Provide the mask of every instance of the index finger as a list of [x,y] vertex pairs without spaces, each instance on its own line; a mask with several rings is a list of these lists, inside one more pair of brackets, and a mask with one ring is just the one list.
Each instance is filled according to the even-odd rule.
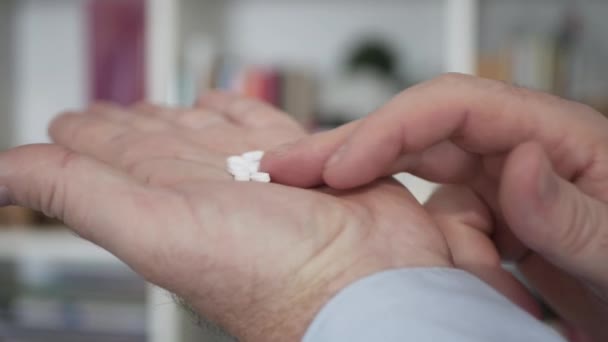
[[[406,168],[401,171],[410,171],[411,163],[403,162],[404,156],[413,155],[429,149],[441,143],[451,143],[459,149],[459,157],[442,160],[446,153],[439,158],[428,156],[414,162],[417,175],[428,179],[441,168],[451,168],[456,179],[441,179],[442,182],[459,182],[464,178],[461,172],[475,172],[478,161],[473,155],[492,155],[506,152],[518,144],[532,140],[542,143],[563,177],[569,178],[583,171],[592,162],[595,148],[601,139],[606,137],[606,121],[600,114],[586,106],[541,93],[515,87],[499,82],[462,75],[450,74],[406,90],[374,113],[359,122],[347,132],[343,130],[325,134],[319,142],[314,136],[303,141],[277,157],[271,153],[263,163],[271,173],[273,169],[280,170],[280,177],[272,177],[289,183],[297,181],[286,176],[287,164],[291,168],[305,169],[309,180],[316,173],[327,184],[336,188],[349,188],[365,184],[395,171],[395,163],[399,162]],[[307,166],[300,165],[299,160],[307,160]],[[309,149],[309,145],[315,145],[314,151]]]

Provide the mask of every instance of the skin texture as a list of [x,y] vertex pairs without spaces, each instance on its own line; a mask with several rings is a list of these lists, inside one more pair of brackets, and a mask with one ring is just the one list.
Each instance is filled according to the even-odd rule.
[[225,170],[226,156],[256,149],[268,149],[305,136],[304,130],[282,113],[258,102],[222,93],[211,93],[201,99],[197,109],[173,109],[143,103],[128,109],[99,103],[81,112],[64,113],[51,124],[50,133],[55,144],[18,147],[0,154],[0,204],[12,203],[39,210],[61,219],[78,234],[110,251],[151,282],[172,291],[185,300],[200,314],[212,320],[243,341],[295,341],[302,336],[315,314],[335,293],[355,280],[383,270],[407,267],[452,267],[449,247],[434,220],[402,186],[391,180],[381,180],[355,190],[337,191],[326,188],[311,190],[293,188],[276,184],[236,183]]
[[[608,321],[608,164],[608,120],[589,107],[548,95],[510,86],[503,83],[455,74],[449,74],[406,90],[368,117],[332,131],[313,136],[277,149],[264,158],[261,167],[280,183],[305,187],[326,184],[337,189],[355,188],[396,172],[406,171],[435,182],[453,184],[438,191],[426,206],[441,227],[452,252],[455,264],[460,267],[474,266],[485,258],[506,258],[515,260],[530,282],[575,330],[584,332],[575,338],[581,341],[607,341],[608,333],[604,323]],[[483,271],[479,276],[491,283],[497,276]],[[501,290],[508,295],[512,291],[508,287]]]

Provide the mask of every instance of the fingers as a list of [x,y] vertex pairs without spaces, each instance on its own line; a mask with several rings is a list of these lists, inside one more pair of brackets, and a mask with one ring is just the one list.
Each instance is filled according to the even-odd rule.
[[499,199],[507,222],[517,237],[525,244],[551,262],[570,273],[597,285],[601,284],[604,294],[608,294],[608,274],[606,264],[608,253],[606,246],[608,239],[608,231],[605,224],[608,220],[608,211],[605,204],[585,194],[573,184],[565,180],[556,173],[542,147],[536,143],[526,143],[515,149],[507,159],[500,188]]
[[52,217],[56,217],[64,221],[80,235],[118,254],[124,254],[130,249],[138,247],[138,236],[148,234],[141,229],[150,229],[156,224],[138,214],[143,208],[163,201],[151,202],[150,197],[156,196],[164,197],[144,189],[122,174],[114,171],[103,164],[56,145],[32,145],[14,149],[0,154],[0,188],[5,187],[5,203],[8,195],[11,203],[41,211]]
[[[148,183],[161,184],[171,183],[183,178],[180,172],[171,171],[171,167],[178,165],[189,165],[188,169],[194,168],[198,170],[198,178],[219,179],[217,170],[223,170],[224,156],[211,150],[207,145],[194,143],[185,138],[185,132],[169,127],[162,131],[141,130],[134,128],[135,122],[142,121],[138,118],[131,119],[131,123],[122,123],[105,119],[99,115],[67,113],[58,117],[53,121],[49,130],[50,135],[55,142],[68,148],[107,163]],[[191,171],[186,173],[192,177],[196,171]],[[139,114],[127,114],[134,116],[142,116]],[[206,140],[209,135],[204,136]]]
[[89,115],[77,113],[64,113],[53,120],[49,127],[49,134],[53,141],[77,151],[94,156],[104,161],[111,161],[119,151],[114,148],[118,145],[116,142],[125,137],[129,131],[129,126],[105,119],[96,115]]
[[434,193],[424,207],[435,220],[446,240],[455,266],[474,274],[532,315],[540,318],[540,310],[537,303],[524,286],[509,272],[503,268],[499,254],[490,237],[493,232],[493,220],[487,207],[469,188],[456,186],[444,186]]
[[130,113],[126,111],[121,107],[112,103],[104,102],[97,102],[92,104],[84,111],[99,118],[103,118],[107,120],[119,123],[129,122],[133,117],[135,113]]
[[[179,160],[171,158],[153,158],[142,160],[136,163],[132,163],[128,168],[128,173],[145,184],[153,185],[161,187],[173,187],[180,184],[213,180],[219,181],[223,180],[228,181],[232,181],[233,177],[229,174],[221,167],[206,166],[202,163],[185,160]],[[224,159],[223,157],[219,165],[223,165]]]
[[142,119],[148,118],[152,118],[169,126],[169,127],[173,126],[179,128],[183,128],[195,130],[199,130],[220,124],[228,124],[229,122],[225,116],[219,113],[198,108],[194,109],[182,109],[175,108],[173,109],[156,105],[146,102],[135,104],[131,109],[139,114]]
[[[321,172],[325,183],[337,188],[348,188],[367,183],[386,174],[402,156],[423,151],[444,141],[450,141],[467,153],[486,155],[504,152],[523,142],[533,139],[542,143],[555,159],[573,155],[578,157],[559,161],[560,173],[569,176],[577,173],[593,158],[591,150],[585,149],[592,139],[605,136],[606,122],[600,115],[587,107],[546,95],[508,86],[498,82],[459,75],[449,75],[408,89],[377,111],[338,138],[329,139],[334,145],[322,147],[324,167],[315,167],[311,172]],[[299,167],[304,163],[296,157],[309,144],[319,146],[314,137],[303,145],[298,145],[294,151],[283,151],[283,157],[269,163],[279,170],[287,163]],[[420,175],[424,178],[426,173],[434,173],[438,167],[447,167],[438,163]],[[464,171],[473,167],[463,166]]]
[[298,124],[284,113],[276,108],[261,101],[225,92],[218,91],[214,91],[202,95],[197,102],[197,106],[203,108],[223,114],[236,124],[257,128],[279,125],[288,125],[296,127]]
[[[580,150],[581,141],[567,140],[566,136],[586,137],[605,134],[593,126],[598,121],[605,126],[604,119],[587,108],[546,95],[510,87],[498,82],[463,76],[448,76],[406,91],[375,113],[358,128],[345,144],[340,153],[333,156],[333,163],[329,162],[324,172],[324,179],[330,184],[341,187],[351,187],[366,183],[381,175],[400,155],[424,150],[442,141],[451,140],[466,151],[484,155],[489,155],[504,152],[523,142],[533,139],[546,145],[549,152],[561,147],[560,154],[585,156]],[[591,153],[587,153],[585,160],[563,171],[570,174],[579,171],[591,157]],[[358,168],[358,172],[345,179],[345,173]],[[585,118],[576,117],[573,113],[582,112]]]
[[295,142],[283,145],[273,150],[268,151],[261,162],[261,169],[271,174],[274,182],[303,187],[310,187],[319,185],[323,183],[322,176],[322,171],[327,159],[353,131],[359,122],[353,122],[331,131],[319,133],[311,137],[301,139]]
[[[147,279],[161,286],[176,286],[166,280],[174,278],[178,272],[171,258],[175,256],[175,243],[170,238],[181,234],[175,234],[175,228],[193,227],[200,222],[195,216],[182,194],[161,188],[146,186],[100,162],[56,145],[34,145],[13,149],[0,155],[0,204],[5,204],[7,195],[10,203],[42,211],[49,216],[59,218],[80,236],[102,247],[118,257]],[[207,196],[199,196],[197,200],[198,212],[206,218],[212,218],[216,211],[206,208],[218,208],[217,200],[207,201]],[[205,250],[205,239],[201,239],[200,250]],[[206,227],[201,227],[200,233],[204,233]],[[3,203],[3,186],[6,190]],[[205,183],[197,183],[200,188]]]
[[[302,139],[294,143],[282,146],[268,152],[262,161],[261,168],[272,175],[275,182],[300,187],[313,187],[325,183],[335,188],[342,188],[341,184],[337,184],[330,179],[324,179],[324,170],[327,166],[327,161],[356,128],[361,123],[357,121],[327,132],[319,133],[310,137]],[[480,166],[481,160],[478,155],[465,151],[450,141],[444,141],[421,152],[399,155],[381,176],[389,176],[406,170],[410,173],[422,177],[433,182],[446,183],[463,183],[472,179],[482,170]],[[367,167],[373,167],[374,160],[370,161],[356,170],[342,175],[341,180],[347,179]]]
[[126,125],[140,131],[147,132],[153,132],[174,129],[183,129],[198,130],[221,124],[228,124],[229,122],[226,117],[222,114],[202,109],[191,109],[171,108],[154,104],[147,102],[139,102],[130,107],[125,108],[109,103],[97,103],[92,105],[86,110],[87,114],[91,114],[97,118],[101,118],[122,125]]

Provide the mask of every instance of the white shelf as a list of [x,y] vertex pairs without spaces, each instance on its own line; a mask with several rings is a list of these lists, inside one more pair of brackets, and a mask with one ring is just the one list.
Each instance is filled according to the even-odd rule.
[[164,290],[155,286],[151,285],[148,287],[147,300],[147,315],[148,327],[147,334],[149,337],[149,342],[166,342],[168,341],[183,342],[181,324],[180,324],[183,314],[181,310],[174,301],[171,294]]
[[[151,102],[165,104],[174,104],[177,98],[175,86],[177,80],[179,20],[180,0],[148,0],[146,19],[147,24],[146,41],[147,45],[146,70],[148,81],[146,91],[146,97]],[[150,284],[147,295],[147,334],[150,342],[164,342],[169,341],[182,342],[180,324],[180,310],[173,300],[168,292]]]
[[445,67],[444,72],[457,72],[469,74],[475,74],[477,66],[478,44],[479,39],[478,35],[479,15],[479,0],[446,0],[445,21],[445,45],[446,43]]
[[148,100],[157,103],[173,103],[176,98],[176,85],[178,60],[179,8],[180,0],[148,0],[146,18],[147,27],[146,39],[146,74],[148,79],[146,91]]
[[44,142],[48,142],[47,127],[49,123],[56,114],[67,109],[83,108],[88,100],[89,90],[87,79],[87,52],[86,1],[78,0],[47,1],[39,0],[13,0],[11,36],[12,42],[11,50],[13,59],[11,69],[15,78],[12,85],[13,101],[12,144],[17,145]]
[[44,228],[44,230],[38,229],[31,227],[0,228],[0,258],[18,261],[35,260],[43,260],[49,262],[57,261],[62,262],[89,264],[123,264],[118,259],[108,252],[97,246],[85,240],[78,237],[65,228],[60,227],[51,229]]

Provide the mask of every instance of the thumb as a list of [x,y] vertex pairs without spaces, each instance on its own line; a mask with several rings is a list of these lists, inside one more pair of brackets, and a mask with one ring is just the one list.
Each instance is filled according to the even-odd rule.
[[608,251],[605,247],[608,240],[608,212],[606,204],[587,195],[573,184],[560,177],[553,169],[551,163],[540,145],[536,143],[525,143],[513,149],[506,162],[500,187],[499,199],[506,221],[515,234],[522,242],[552,263],[573,275],[595,284],[608,284],[608,274],[607,269]]
[[107,249],[121,258],[133,261],[133,256],[127,254],[139,249],[143,227],[153,227],[151,219],[139,214],[145,206],[152,213],[154,203],[159,201],[151,201],[151,191],[133,182],[125,175],[115,171],[105,164],[56,145],[29,145],[0,153],[0,206],[13,204],[41,211],[50,216],[59,218],[81,236]]

